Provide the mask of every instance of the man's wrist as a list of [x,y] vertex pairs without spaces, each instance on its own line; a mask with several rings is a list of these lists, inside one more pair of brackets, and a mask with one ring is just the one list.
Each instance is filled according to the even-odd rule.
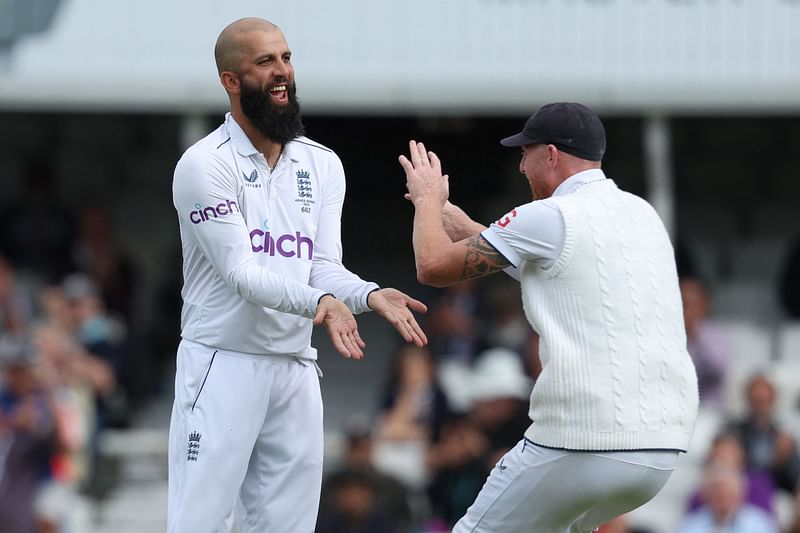
[[319,297],[317,303],[317,305],[318,307],[321,302],[321,301],[324,297],[329,296],[335,299],[336,298],[334,294],[332,293],[324,293]]
[[421,210],[426,209],[430,209],[441,210],[443,206],[441,202],[433,198],[427,197],[422,197],[417,199],[413,202],[416,209]]
[[378,288],[375,288],[368,292],[366,299],[366,304],[369,309],[374,311],[374,310],[370,304],[370,298],[372,294],[380,290],[381,290],[379,286]]

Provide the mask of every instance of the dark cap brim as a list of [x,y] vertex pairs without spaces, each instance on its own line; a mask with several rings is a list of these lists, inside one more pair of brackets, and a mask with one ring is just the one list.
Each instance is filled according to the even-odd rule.
[[523,133],[525,132],[520,132],[520,133],[504,138],[500,142],[501,145],[508,147],[518,147],[530,144],[538,143],[539,141],[528,136]]

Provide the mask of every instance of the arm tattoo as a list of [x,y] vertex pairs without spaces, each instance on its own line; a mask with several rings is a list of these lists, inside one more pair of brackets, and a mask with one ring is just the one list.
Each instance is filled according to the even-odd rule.
[[464,267],[461,278],[462,281],[469,279],[482,277],[498,271],[510,266],[510,262],[483,238],[481,234],[469,237],[466,243],[466,253]]

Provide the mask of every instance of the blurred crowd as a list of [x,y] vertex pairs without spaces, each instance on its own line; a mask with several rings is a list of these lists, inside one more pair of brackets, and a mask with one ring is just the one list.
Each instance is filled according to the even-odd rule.
[[[491,469],[520,438],[530,422],[527,416],[529,393],[541,369],[538,358],[538,338],[526,322],[516,283],[502,277],[443,290],[434,295],[425,326],[431,341],[427,348],[401,346],[395,355],[378,414],[374,419],[355,419],[346,429],[343,455],[325,479],[317,533],[418,532],[446,532],[460,518],[476,496]],[[679,503],[683,517],[677,529],[680,533],[724,532],[800,532],[800,461],[797,425],[785,424],[775,404],[779,391],[767,367],[749,375],[743,389],[745,410],[730,409],[729,395],[732,341],[713,319],[707,286],[695,276],[682,276],[680,284],[684,307],[688,348],[697,368],[703,420],[713,420],[710,433],[698,431],[691,447],[701,452],[694,489]],[[649,531],[623,516],[601,528],[601,533],[645,533]],[[796,397],[793,414],[800,418]]]
[[73,510],[78,497],[101,497],[110,489],[111,477],[104,473],[99,444],[104,430],[127,427],[131,411],[140,393],[132,372],[132,341],[133,293],[136,283],[133,266],[114,246],[112,223],[102,207],[87,206],[74,215],[59,208],[53,200],[53,188],[47,168],[32,167],[24,200],[0,213],[0,404],[0,533],[59,532]]
[[[114,480],[104,472],[100,443],[104,430],[125,428],[147,388],[137,369],[136,272],[133,263],[116,247],[111,217],[98,203],[71,214],[57,207],[47,169],[33,169],[23,200],[0,214],[0,523],[0,533],[65,532],[63,525],[77,496],[102,498]],[[462,516],[503,454],[517,443],[528,425],[528,395],[541,370],[537,336],[526,321],[516,281],[502,275],[478,283],[470,282],[431,294],[424,326],[431,342],[428,347],[403,346],[394,354],[376,416],[353,417],[344,428],[344,446],[326,470],[317,533],[446,532]],[[686,494],[679,532],[800,532],[800,461],[797,425],[787,424],[775,406],[781,391],[768,369],[750,374],[742,392],[745,410],[730,410],[731,339],[715,324],[706,285],[689,274],[681,279],[688,347],[697,368],[702,411],[715,421],[708,443],[698,434],[692,445],[704,453],[693,492]],[[783,282],[787,316],[794,316],[797,265],[787,267]],[[602,533],[646,532],[623,517],[602,527]],[[786,403],[799,415],[797,397]]]

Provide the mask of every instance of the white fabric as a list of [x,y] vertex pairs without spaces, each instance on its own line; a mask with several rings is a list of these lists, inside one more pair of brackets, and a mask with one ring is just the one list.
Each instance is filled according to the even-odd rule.
[[[520,267],[523,261],[527,260],[535,263],[545,270],[551,268],[559,257],[564,246],[565,234],[564,222],[558,205],[549,199],[544,199],[526,204],[523,209],[515,209],[507,213],[482,232],[482,236],[516,267]],[[599,168],[581,172],[570,177],[560,184],[552,194],[557,197],[568,194],[584,183],[606,178]],[[524,258],[515,250],[524,249]],[[507,272],[518,280],[518,273]],[[515,219],[513,226],[509,227],[511,219]]]
[[268,357],[217,349],[183,339],[178,348],[175,394],[169,437],[169,488],[168,533],[221,533],[230,531],[234,507],[238,507],[236,519],[239,533],[283,532],[289,533],[314,531],[321,483],[323,453],[322,406],[316,362],[294,357]]
[[589,533],[600,525],[649,501],[664,485],[674,469],[678,453],[665,451],[592,453],[550,449],[539,446],[523,439],[501,459],[492,471],[476,499],[465,515],[453,528],[453,533]]
[[355,313],[367,311],[366,297],[377,285],[365,282],[344,268],[341,262],[340,219],[345,193],[345,178],[340,160],[331,150],[302,136],[287,144],[274,170],[270,171],[264,159],[229,113],[225,123],[187,150],[176,166],[173,184],[173,198],[179,219],[184,261],[182,337],[215,347],[257,354],[295,354],[300,357],[315,358],[317,353],[310,347],[312,325],[308,318],[313,317],[320,297],[326,292],[333,293]]
[[686,346],[682,309],[672,246],[657,213],[644,200],[620,190],[597,169],[568,192],[547,199],[561,212],[565,230],[563,249],[549,269],[541,268],[539,249],[530,250],[528,244],[539,229],[529,225],[527,215],[539,201],[520,206],[504,227],[492,229],[516,255],[521,267],[523,302],[528,320],[541,337],[540,348],[542,371],[532,391],[530,414],[533,423],[525,435],[533,441],[549,447],[583,450],[687,449],[697,411],[697,380]]

